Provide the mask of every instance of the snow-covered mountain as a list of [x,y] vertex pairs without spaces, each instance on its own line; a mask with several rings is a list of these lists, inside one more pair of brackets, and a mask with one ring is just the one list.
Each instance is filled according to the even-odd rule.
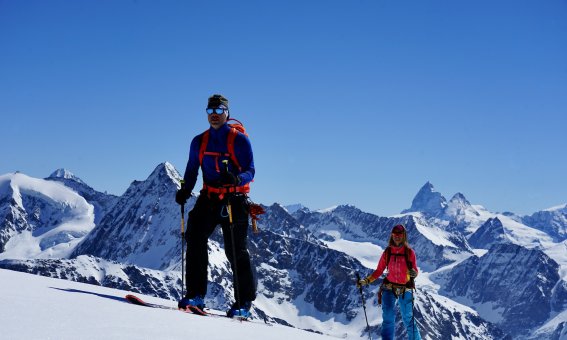
[[463,235],[450,232],[431,224],[418,213],[396,217],[381,217],[363,212],[355,207],[346,205],[342,205],[322,212],[311,212],[304,210],[296,212],[294,216],[300,224],[306,226],[309,230],[330,247],[347,253],[352,249],[360,254],[360,249],[352,244],[371,244],[375,247],[366,247],[369,252],[365,254],[361,254],[363,259],[374,258],[373,263],[368,267],[375,268],[380,250],[386,248],[391,230],[397,224],[402,224],[406,226],[410,243],[417,253],[429,255],[420,259],[420,266],[427,270],[431,270],[447,264],[463,256],[473,255]]
[[[175,193],[180,187],[180,175],[170,163],[164,163],[157,166],[147,179],[143,181],[134,181],[94,229],[73,252],[72,256],[85,255],[92,255],[115,261],[138,265],[146,268],[165,270],[177,264],[180,260],[181,246],[181,222],[180,207],[174,201]],[[189,210],[194,203],[192,198],[189,202]]]
[[85,199],[90,204],[94,206],[95,224],[99,223],[102,217],[106,215],[116,202],[118,197],[110,194],[99,192],[95,190],[78,177],[68,170],[64,169],[58,169],[52,173],[49,177],[45,178],[47,180],[55,181],[63,183],[67,187],[72,189]]
[[562,241],[567,239],[567,204],[547,209],[522,218],[522,222],[527,225],[540,230],[546,233],[556,241]]
[[437,215],[443,212],[447,206],[447,202],[445,198],[441,193],[437,192],[432,184],[428,181],[419,191],[413,200],[410,208],[403,211],[402,213],[415,212],[421,212],[433,216]]
[[[258,279],[258,294],[253,313],[256,318],[335,336],[351,338],[365,337],[366,324],[358,291],[353,286],[355,272],[368,275],[375,267],[393,226],[399,222],[407,226],[410,243],[418,255],[418,264],[422,273],[417,279],[416,318],[426,339],[498,339],[505,338],[507,333],[526,338],[532,336],[553,339],[567,323],[567,304],[564,296],[567,274],[567,241],[558,244],[557,237],[546,234],[546,223],[555,223],[550,230],[560,230],[562,209],[549,210],[553,217],[537,219],[543,224],[537,226],[527,223],[527,217],[489,212],[483,206],[471,204],[460,192],[447,201],[428,181],[419,191],[408,210],[397,216],[380,217],[347,205],[316,211],[297,205],[284,207],[278,204],[267,206],[259,224],[260,235],[250,234],[250,251]],[[180,209],[173,199],[181,176],[170,163],[162,163],[145,180],[133,182],[126,192],[119,197],[99,193],[67,170],[58,170],[46,180],[33,179],[21,174],[0,175],[0,245],[0,267],[122,289],[176,300],[180,297],[181,277]],[[233,299],[231,273],[225,256],[222,234],[218,231],[213,234],[209,243],[209,292],[206,305],[223,310]],[[54,222],[64,219],[76,226],[86,226],[77,215],[90,218],[87,230],[68,241],[59,243],[48,253],[33,251],[47,226],[60,225]],[[512,260],[504,269],[511,272],[509,277],[536,274],[537,280],[515,280],[513,285],[492,281],[485,287],[480,284],[491,271],[477,271],[489,259],[496,264],[513,252],[502,250],[517,246],[516,256],[523,255],[516,269]],[[535,293],[542,291],[544,296],[532,301],[552,306],[547,309],[537,309],[538,317],[526,305],[514,306],[513,300],[497,299],[479,287]],[[371,286],[367,292],[367,310],[373,336],[378,338],[381,322],[381,311],[374,296],[378,286]],[[532,319],[512,329],[503,320],[511,320],[514,315],[519,319]],[[185,207],[187,213],[195,202],[193,196]],[[58,245],[67,251],[53,251]],[[504,305],[492,311],[488,306]],[[459,291],[463,287],[469,287],[466,292]]]
[[440,282],[444,281],[441,292],[463,303],[475,308],[484,319],[491,321],[515,337],[528,336],[533,329],[541,326],[558,312],[564,311],[567,304],[567,290],[559,275],[560,265],[540,250],[527,248],[511,243],[495,243],[486,254],[480,257],[474,256],[457,265],[450,271],[438,278]]
[[12,258],[16,259],[39,258],[66,258],[74,248],[95,226],[95,218],[94,207],[75,191],[61,183],[40,179],[32,178],[21,173],[13,173],[0,176],[0,259]]

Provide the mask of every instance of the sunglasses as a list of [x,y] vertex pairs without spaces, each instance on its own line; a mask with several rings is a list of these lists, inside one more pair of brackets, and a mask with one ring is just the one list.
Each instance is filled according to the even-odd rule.
[[395,231],[393,232],[392,233],[392,234],[397,235],[403,235],[403,232],[399,231]]
[[206,110],[207,114],[211,115],[212,114],[219,114],[219,115],[224,113],[228,109],[218,108],[207,108]]

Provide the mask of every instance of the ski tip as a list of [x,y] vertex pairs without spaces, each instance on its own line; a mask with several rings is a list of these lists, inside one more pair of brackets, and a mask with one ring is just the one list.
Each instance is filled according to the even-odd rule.
[[139,305],[145,306],[146,304],[144,301],[134,295],[129,294],[125,296],[125,298],[128,302]]
[[184,311],[198,315],[205,316],[209,315],[208,314],[208,313],[204,311],[200,308],[196,306],[187,306],[186,310]]

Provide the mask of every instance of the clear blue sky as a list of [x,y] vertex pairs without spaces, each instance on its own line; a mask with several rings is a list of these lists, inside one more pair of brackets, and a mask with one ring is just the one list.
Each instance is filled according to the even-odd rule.
[[302,203],[312,209],[348,203],[375,214],[392,215],[411,205],[412,198],[427,180],[448,198],[460,191],[472,202],[494,211],[511,211],[523,214],[567,202],[567,4],[566,0],[521,1],[386,1],[380,0],[328,1],[123,1],[34,1],[0,0],[0,174],[18,170],[34,177],[45,177],[58,167],[68,169],[98,190],[122,195],[132,180],[144,180],[159,162],[169,161],[183,173],[191,138],[208,127],[205,110],[207,96],[220,92],[231,100],[231,115],[244,121],[252,139],[257,173],[251,198],[260,203]]

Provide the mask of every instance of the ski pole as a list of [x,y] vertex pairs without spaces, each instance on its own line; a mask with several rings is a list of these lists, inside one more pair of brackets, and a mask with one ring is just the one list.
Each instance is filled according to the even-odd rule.
[[237,260],[236,255],[236,250],[234,232],[234,225],[233,221],[232,210],[230,202],[230,198],[228,198],[228,204],[227,206],[228,208],[230,227],[232,243],[233,259],[234,282],[235,290],[235,294],[238,310],[241,308],[240,301],[239,283],[238,278]]
[[[182,253],[181,251],[182,265],[182,281],[181,298],[183,298],[185,294],[184,295],[185,277],[185,263],[184,258],[185,254],[184,247],[184,238],[185,228],[184,215],[185,213],[184,204],[180,206],[181,208],[181,245]],[[182,188],[184,184],[184,179],[180,180],[181,186]]]
[[[411,317],[412,323],[412,335],[407,338],[411,339],[415,339],[416,338],[415,334],[416,329],[415,322],[415,303],[414,305],[416,291],[417,291],[415,283],[415,278],[410,276],[411,287],[412,286],[413,287],[412,298],[411,303],[412,301],[412,319]],[[408,262],[408,267],[412,270],[414,269],[413,268],[412,264]]]
[[[367,326],[367,330],[369,337],[370,340],[372,340],[371,334],[370,332],[370,328],[367,316],[365,301],[363,293],[362,286],[359,286],[359,289],[362,301],[362,304],[365,316]],[[357,281],[357,285],[360,280],[361,280],[358,272],[356,272]]]
[[[230,196],[227,195],[227,207],[229,219],[230,227],[232,248],[233,258],[233,272],[235,293],[235,297],[238,310],[241,308],[240,301],[240,296],[238,280],[238,272],[237,265],[236,250],[234,232],[234,225],[233,220],[232,209],[230,201]],[[223,163],[225,166],[224,171],[228,172],[228,160],[224,160]]]
[[411,339],[415,339],[416,337],[416,327],[415,322],[416,324],[415,317],[415,305],[414,303],[416,291],[416,287],[414,285],[414,290],[412,294],[412,334],[413,332]]

